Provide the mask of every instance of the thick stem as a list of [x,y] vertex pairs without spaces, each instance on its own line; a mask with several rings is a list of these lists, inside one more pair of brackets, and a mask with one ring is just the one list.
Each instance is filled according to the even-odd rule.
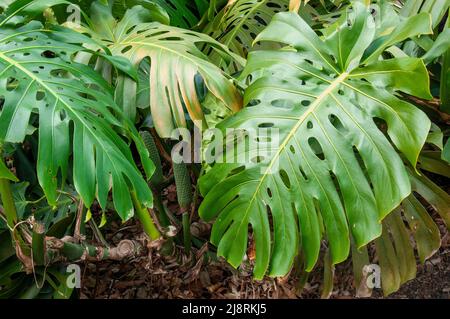
[[168,216],[167,212],[162,202],[161,197],[158,191],[154,191],[153,194],[154,204],[155,208],[158,213],[158,216],[161,223],[163,227],[167,227],[171,225],[171,220],[170,216]]
[[84,205],[83,201],[80,199],[77,211],[76,223],[75,224],[74,237],[78,242],[81,241],[81,233],[82,233],[81,229],[83,224],[85,212]]
[[97,255],[96,250],[94,246],[88,245],[84,246],[79,244],[67,242],[65,242],[63,247],[62,250],[62,254],[67,258],[72,261],[82,259],[83,255],[87,253],[87,256],[94,257]]
[[[15,224],[17,221],[17,213],[12,192],[11,189],[10,182],[8,179],[4,178],[0,178],[0,194],[2,201],[3,206],[5,215],[6,215],[8,225],[12,228]],[[1,147],[0,149],[0,156],[1,156]],[[2,161],[1,157],[0,158]]]
[[136,256],[142,254],[143,248],[141,244],[135,241],[127,240],[123,240],[115,247],[105,247],[81,244],[48,237],[49,244],[50,248],[59,252],[59,254],[55,255],[53,253],[53,260],[49,257],[50,262],[53,262],[58,259],[54,257],[62,256],[70,261],[85,260],[97,261],[106,260],[122,260],[125,258]]
[[192,220],[196,211],[198,203],[199,197],[199,178],[203,176],[204,172],[204,168],[202,167],[200,170],[200,171],[196,177],[197,177],[197,180],[193,197],[193,204],[192,202],[191,208],[190,219]]
[[161,236],[160,232],[159,232],[154,223],[154,222],[147,209],[143,208],[139,201],[135,192],[136,191],[132,191],[131,193],[136,212],[136,214],[142,224],[143,228],[145,232],[152,240],[156,240],[160,238]]
[[191,242],[190,222],[190,217],[188,212],[184,212],[182,218],[183,230],[183,234],[184,244],[185,250],[187,255],[190,255],[192,243]]
[[38,222],[33,223],[32,245],[32,251],[33,261],[34,265],[44,265],[46,261],[46,257],[45,236],[45,227],[42,223]]

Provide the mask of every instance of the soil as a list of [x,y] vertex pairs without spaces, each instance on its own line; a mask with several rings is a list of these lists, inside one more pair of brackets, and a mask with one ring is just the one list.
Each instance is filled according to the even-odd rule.
[[[182,247],[178,247],[177,254],[178,258],[161,256],[153,249],[146,255],[129,260],[117,262],[85,263],[80,294],[79,298],[120,299],[137,298],[141,299],[148,298],[190,298],[226,299],[285,298],[293,299],[302,298],[320,298],[323,269],[320,261],[300,293],[298,276],[292,274],[286,278],[276,279],[270,278],[260,281],[253,280],[250,267],[245,265],[238,270],[234,269],[222,260],[211,260],[207,251],[210,247],[206,244],[200,249],[195,249],[191,259],[184,256]],[[450,299],[450,234],[444,233],[440,250],[423,265],[418,264],[417,278],[405,284],[398,291],[386,298],[431,298]],[[351,261],[336,265],[333,291],[330,298],[341,299],[355,298]],[[113,229],[108,230],[107,241],[115,243],[126,238],[138,238],[142,231],[138,224],[119,225],[113,222]],[[371,298],[384,298],[381,289],[374,289]]]
[[[293,272],[284,278],[266,278],[261,281],[253,281],[250,261],[245,262],[237,271],[222,259],[217,259],[213,253],[216,249],[208,243],[209,232],[206,231],[202,240],[193,250],[189,259],[185,254],[180,242],[172,258],[161,254],[153,247],[144,255],[125,261],[86,262],[83,266],[82,287],[79,293],[79,298],[122,299],[136,298],[141,299],[203,298],[212,299],[248,299],[287,298],[291,299],[304,298],[321,298],[323,278],[322,257],[315,268],[309,275],[302,289],[300,289],[300,275]],[[397,292],[385,297],[381,289],[374,289],[370,298],[427,298],[450,299],[450,233],[431,206],[427,208],[441,230],[441,249],[423,264],[417,263],[417,274],[416,278],[402,285]],[[353,283],[353,274],[351,258],[335,267],[333,290],[329,298],[340,299],[355,298],[356,292]],[[102,230],[108,243],[117,244],[120,240],[127,239],[145,238],[139,224],[132,220],[122,225],[119,221],[112,221]],[[175,212],[180,211],[177,202],[175,185],[169,185],[163,193],[164,202],[170,211]],[[433,174],[433,180],[437,181],[450,194],[450,186],[447,179]],[[247,255],[252,259],[251,248]]]

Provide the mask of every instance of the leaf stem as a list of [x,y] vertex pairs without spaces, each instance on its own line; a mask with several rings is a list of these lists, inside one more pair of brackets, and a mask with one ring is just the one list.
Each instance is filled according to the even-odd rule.
[[136,210],[136,214],[142,225],[145,232],[152,240],[156,240],[160,238],[161,236],[160,232],[159,232],[154,223],[154,222],[147,209],[143,208],[136,195],[135,191],[131,192],[133,202]]
[[32,253],[33,261],[34,265],[40,266],[45,264],[46,260],[45,234],[45,228],[43,224],[39,222],[35,222],[33,226],[32,243]]
[[191,242],[190,222],[190,219],[189,212],[184,212],[182,216],[183,231],[183,235],[184,245],[185,251],[187,255],[190,255],[192,243]]
[[2,201],[4,209],[8,224],[10,227],[14,227],[14,225],[17,221],[17,213],[16,208],[14,202],[9,180],[5,179],[1,178],[3,179],[0,179],[0,194]]
[[[12,228],[18,220],[17,215],[17,211],[15,205],[13,196],[10,185],[10,181],[5,178],[0,178],[0,194],[4,210],[7,220],[8,226]],[[0,160],[4,160],[1,157],[2,150],[0,147]]]
[[166,209],[165,209],[161,199],[161,196],[158,191],[154,191],[153,193],[154,203],[156,210],[158,213],[159,220],[161,223],[163,227],[167,227],[171,225],[171,220],[167,213]]

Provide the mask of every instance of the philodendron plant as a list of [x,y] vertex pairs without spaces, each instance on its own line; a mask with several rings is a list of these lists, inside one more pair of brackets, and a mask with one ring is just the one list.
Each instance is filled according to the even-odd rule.
[[[422,263],[440,249],[440,223],[450,227],[450,196],[436,184],[449,177],[448,150],[443,141],[448,133],[448,67],[449,63],[448,2],[412,1],[404,4],[390,1],[196,0],[73,0],[8,0],[0,5],[0,297],[70,297],[72,289],[66,285],[67,275],[59,266],[73,261],[121,260],[157,248],[163,256],[196,258],[192,251],[204,252],[210,238],[208,257],[222,256],[235,268],[245,263],[253,267],[254,278],[286,276],[293,268],[303,284],[314,267],[323,259],[324,279],[322,297],[329,297],[333,289],[334,266],[351,256],[357,296],[370,296],[366,280],[372,263],[380,266],[384,294],[390,294],[416,275],[416,253]],[[225,142],[207,140],[200,152],[217,158],[211,163],[177,163],[170,155],[175,129],[193,129],[195,125],[221,130]],[[148,246],[139,236],[112,246],[103,238],[100,228],[113,220],[128,222],[134,215],[141,223]],[[175,184],[179,205],[176,211],[163,200],[164,189]],[[235,149],[245,150],[246,162],[224,162],[219,160]],[[261,129],[276,133],[276,139],[267,136],[250,139],[245,133]],[[245,132],[228,147],[229,132]],[[253,155],[265,148],[264,156]]]
[[[200,181],[200,190],[205,197],[198,214],[207,221],[217,217],[212,230],[211,241],[218,246],[218,253],[236,267],[242,262],[247,250],[249,226],[251,227],[256,255],[254,273],[256,279],[262,279],[266,272],[273,276],[284,276],[291,270],[295,258],[300,250],[306,272],[311,271],[317,261],[323,239],[326,240],[332,266],[348,258],[351,246],[360,251],[369,243],[383,234],[377,245],[380,262],[387,264],[396,258],[391,246],[383,220],[407,198],[419,203],[411,194],[411,178],[418,178],[417,161],[430,129],[430,121],[424,112],[401,97],[405,94],[427,100],[432,98],[429,89],[430,83],[427,70],[422,59],[407,56],[395,58],[386,54],[386,50],[409,38],[432,34],[430,14],[423,13],[407,18],[399,18],[390,7],[390,16],[377,21],[367,6],[355,1],[347,14],[323,29],[321,38],[297,13],[276,13],[267,28],[256,37],[255,42],[276,42],[282,45],[280,49],[251,52],[240,78],[248,84],[244,94],[244,109],[218,125],[223,131],[230,128],[245,130],[269,127],[278,131],[280,142],[268,158],[241,163],[216,163]],[[249,142],[248,154],[255,154],[257,149],[265,145],[263,139]],[[405,245],[410,244],[403,228],[393,233],[394,237],[401,236]],[[390,285],[387,279],[384,292],[389,293],[397,289],[399,284]],[[449,207],[440,207],[439,211],[448,223]],[[401,241],[394,238],[398,254],[402,253]],[[399,215],[399,219],[398,226],[405,227]],[[412,259],[415,275],[415,262],[413,254]]]
[[[104,210],[109,199],[108,193],[111,189],[113,206],[124,221],[130,219],[136,210],[146,228],[147,234],[155,240],[160,237],[148,213],[142,213],[143,207],[152,207],[152,193],[146,181],[153,173],[154,168],[144,144],[133,124],[125,118],[121,109],[114,101],[112,87],[91,67],[74,62],[71,58],[85,47],[69,44],[53,38],[54,33],[38,21],[27,22],[19,17],[19,13],[39,11],[43,1],[16,1],[9,6],[0,19],[0,153],[14,143],[23,143],[32,133],[37,139],[36,175],[37,180],[50,207],[57,208],[70,170],[73,187],[77,194],[81,213],[84,206],[90,208],[95,198]],[[42,254],[39,259],[49,261],[51,257],[41,237],[46,230],[40,230],[39,236],[34,237],[36,230],[42,227],[36,215],[31,215],[32,228],[19,232],[23,216],[19,216],[9,181],[17,181],[16,177],[7,170],[2,160],[0,172],[2,208],[1,214],[11,232],[18,256],[23,262],[27,272],[34,271],[35,266],[40,265],[36,260],[38,248],[33,249],[36,244]],[[133,143],[138,152],[145,176],[136,166],[129,145]],[[113,62],[125,62],[112,59]]]

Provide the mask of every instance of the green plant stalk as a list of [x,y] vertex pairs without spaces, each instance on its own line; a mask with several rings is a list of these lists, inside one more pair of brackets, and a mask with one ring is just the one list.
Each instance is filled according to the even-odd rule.
[[160,220],[162,227],[167,227],[171,225],[169,216],[168,216],[163,204],[161,200],[161,196],[157,190],[153,191],[154,200],[154,204],[157,212],[158,212],[159,222]]
[[7,220],[8,226],[10,227],[14,227],[14,226],[17,221],[17,213],[10,185],[10,181],[9,180],[4,178],[0,178],[0,194],[2,201],[4,210]]
[[294,276],[297,277],[296,292],[301,293],[302,292],[309,278],[309,272],[305,271],[305,258],[303,252],[300,252],[295,263],[294,268],[295,266],[295,271]]
[[[13,228],[18,219],[17,212],[15,205],[13,196],[10,185],[10,181],[6,178],[0,178],[0,195],[2,202],[7,221],[9,227]],[[1,143],[0,145],[0,160],[3,160],[1,155],[3,150]]]
[[324,259],[324,275],[322,292],[321,297],[323,299],[329,299],[331,295],[333,288],[334,271],[334,267],[332,263],[330,249],[327,249]]
[[[171,225],[171,220],[178,222],[178,220],[173,216],[168,216],[168,210],[164,206],[162,202],[160,193],[156,190],[153,190],[154,201],[154,205],[157,213],[157,217],[163,227],[167,227]],[[170,256],[174,254],[175,248],[175,244],[173,238],[167,238],[162,245],[160,252],[163,256]]]
[[46,260],[45,237],[45,228],[43,224],[38,222],[37,222],[33,224],[32,243],[32,251],[33,261],[34,265],[40,266],[45,264]]
[[163,211],[164,211],[166,215],[175,227],[181,226],[181,222],[180,221],[170,210],[167,206],[168,205],[163,204],[161,200],[162,207],[161,205]]
[[94,235],[100,243],[102,243],[103,246],[108,247],[109,245],[105,239],[94,219],[90,219],[92,220],[89,220],[89,224],[94,234]]
[[60,257],[64,257],[67,261],[91,260],[93,261],[110,260],[120,260],[143,252],[142,247],[139,243],[129,240],[123,240],[115,247],[96,246],[88,244],[81,244],[67,241],[65,242],[56,238],[56,242],[53,238],[52,244],[52,248],[47,252],[48,264],[55,262],[60,262]]
[[[83,246],[83,245],[67,242],[65,242],[62,250],[62,254],[71,261],[73,261],[81,259],[81,258],[85,252],[91,257],[96,257],[97,253],[95,247],[90,245]],[[103,255],[106,256],[107,254]]]
[[448,86],[449,82],[448,80],[449,74],[448,76],[447,70],[450,69],[450,49],[445,52],[442,59],[443,59],[441,77],[440,81],[441,85],[440,88],[441,108],[444,112],[449,113],[450,113],[450,95],[449,91],[450,89]]
[[192,243],[191,241],[190,222],[190,217],[188,212],[184,212],[182,216],[183,233],[183,237],[185,250],[187,255],[190,255]]
[[[449,85],[450,83],[448,71],[450,68],[450,48],[443,54],[442,59],[441,75],[440,84],[440,92],[441,106],[441,110],[447,113],[450,113],[450,89]],[[447,21],[445,27],[450,29],[450,7],[447,12],[448,14]]]
[[154,222],[148,211],[144,208],[143,208],[138,199],[134,190],[133,192],[132,190],[131,194],[134,205],[136,210],[136,214],[142,225],[145,232],[152,240],[156,240],[160,238],[161,234],[160,233],[156,227]]

